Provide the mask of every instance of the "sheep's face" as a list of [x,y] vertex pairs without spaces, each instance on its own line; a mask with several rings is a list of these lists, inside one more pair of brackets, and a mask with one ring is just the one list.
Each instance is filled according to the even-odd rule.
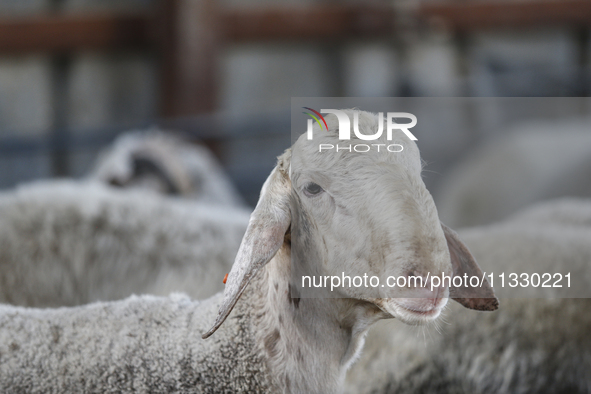
[[[470,309],[495,310],[499,303],[488,283],[476,288],[448,288],[444,286],[432,286],[427,276],[482,276],[482,272],[465,246],[453,231],[439,222],[433,200],[422,182],[420,157],[417,146],[400,131],[394,132],[392,141],[386,141],[386,136],[374,143],[403,145],[402,152],[373,151],[356,154],[342,149],[338,152],[318,152],[318,143],[346,145],[361,142],[357,140],[341,141],[337,140],[337,123],[334,116],[327,116],[328,132],[316,129],[314,141],[309,141],[303,136],[279,158],[277,167],[273,170],[262,188],[260,199],[252,215],[234,264],[228,276],[223,300],[215,324],[201,337],[208,338],[223,323],[257,271],[271,260],[278,250],[291,242],[291,279],[301,283],[303,274],[322,278],[341,277],[379,277],[379,284],[374,288],[370,279],[368,287],[345,284],[332,291],[332,295],[360,301],[352,304],[370,306],[374,312],[377,305],[382,311],[381,317],[396,317],[408,323],[418,324],[437,319],[449,296]],[[362,111],[359,115],[359,128],[364,135],[374,134],[378,126],[378,117]],[[423,288],[408,280],[404,286],[397,282],[395,287],[388,287],[388,278],[423,277]],[[332,282],[324,283],[325,296]],[[301,290],[305,287],[291,282]]]
[[[404,147],[403,152],[376,151],[358,153],[342,150],[338,152],[318,152],[319,142],[343,146],[367,142],[358,140],[337,141],[337,123],[333,116],[326,116],[330,132],[315,131],[315,141],[309,141],[304,134],[292,148],[290,175],[292,186],[292,265],[305,265],[304,271],[316,276],[367,277],[360,287],[346,285],[332,291],[332,295],[369,301],[380,307],[383,311],[408,323],[420,323],[437,318],[447,301],[449,294],[447,287],[432,287],[426,277],[452,275],[449,251],[433,200],[421,179],[421,163],[417,146],[401,132],[395,133],[393,141],[386,141],[385,137],[372,143],[399,144]],[[373,134],[377,129],[378,118],[372,114],[361,112],[359,126],[363,134]],[[409,276],[424,277],[423,288],[410,283]],[[369,283],[371,276],[379,278],[379,285],[375,279]],[[396,282],[396,287],[387,285]]]

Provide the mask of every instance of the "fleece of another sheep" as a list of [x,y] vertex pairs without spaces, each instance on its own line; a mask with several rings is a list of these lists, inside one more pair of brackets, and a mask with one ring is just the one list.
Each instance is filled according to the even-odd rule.
[[133,296],[121,301],[95,303],[78,307],[51,309],[37,309],[0,305],[0,392],[37,394],[56,393],[119,393],[123,392],[178,393],[265,393],[269,391],[265,364],[261,360],[249,319],[245,302],[240,302],[223,327],[215,336],[207,340],[200,339],[215,317],[221,300],[221,294],[204,301],[194,301],[185,295],[177,293],[167,297]]
[[146,192],[119,191],[93,182],[62,181],[31,184],[0,195],[0,302],[24,306],[47,307],[78,305],[97,300],[115,300],[134,294],[167,295],[171,292],[182,291],[196,298],[206,298],[223,288],[222,279],[231,266],[248,222],[249,210],[230,207],[219,207],[160,196]]

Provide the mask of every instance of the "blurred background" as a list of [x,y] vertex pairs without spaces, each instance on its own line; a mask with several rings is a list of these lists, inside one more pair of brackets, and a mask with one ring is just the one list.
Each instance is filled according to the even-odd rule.
[[[5,189],[40,178],[81,177],[89,172],[99,152],[124,131],[154,127],[182,132],[192,141],[202,140],[213,151],[246,201],[252,205],[277,156],[290,144],[290,98],[343,96],[466,97],[588,97],[591,90],[591,0],[344,1],[163,0],[0,0],[0,188]],[[455,225],[486,223],[503,216],[536,199],[566,195],[588,195],[591,154],[589,100],[582,99],[549,106],[517,111],[506,101],[484,111],[468,105],[419,136],[419,145],[428,164],[425,180],[441,207],[442,218]],[[515,187],[530,188],[528,196],[495,211],[480,213],[478,194],[461,201],[452,194],[462,190],[452,179],[470,177],[459,167],[479,168],[473,161],[486,156],[485,148],[503,136],[525,132],[534,135],[541,130],[554,131],[568,129],[579,137],[574,144],[563,138],[532,146],[530,137],[513,154],[522,159],[525,151],[543,156],[518,162],[506,160],[494,169],[500,185],[512,174],[517,178],[507,189],[515,201]],[[561,187],[540,185],[550,170],[532,175],[528,168],[538,166],[536,159],[547,163],[549,168],[560,168]],[[477,189],[494,200],[495,183]],[[572,147],[578,149],[575,164],[560,165],[563,156],[572,161]],[[513,170],[521,164],[523,179]],[[554,147],[562,141],[560,152]]]

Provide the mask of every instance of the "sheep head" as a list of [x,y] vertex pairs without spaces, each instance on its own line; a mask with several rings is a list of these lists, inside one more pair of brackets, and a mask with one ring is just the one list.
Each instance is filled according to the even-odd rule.
[[[234,265],[229,275],[219,315],[213,328],[202,337],[207,338],[221,325],[256,272],[272,258],[286,240],[285,234],[290,231],[292,274],[324,277],[341,276],[378,276],[380,285],[373,287],[338,286],[329,296],[355,299],[375,305],[388,317],[396,317],[409,324],[419,324],[436,319],[450,297],[471,309],[494,310],[499,305],[487,280],[478,288],[468,287],[450,288],[446,284],[432,285],[433,276],[482,275],[474,259],[455,233],[440,223],[434,203],[421,178],[421,163],[418,147],[401,132],[394,132],[391,141],[386,141],[384,136],[375,142],[384,146],[394,143],[403,146],[402,152],[391,152],[384,149],[358,153],[343,149],[337,152],[321,152],[318,148],[319,143],[338,144],[342,147],[365,141],[355,140],[338,141],[338,123],[335,116],[327,116],[328,131],[315,130],[316,140],[310,141],[303,134],[282,157],[263,187],[259,202],[253,213]],[[371,113],[359,112],[359,129],[365,134],[374,134],[380,118]],[[412,277],[423,277],[423,285],[387,286],[387,278]]]

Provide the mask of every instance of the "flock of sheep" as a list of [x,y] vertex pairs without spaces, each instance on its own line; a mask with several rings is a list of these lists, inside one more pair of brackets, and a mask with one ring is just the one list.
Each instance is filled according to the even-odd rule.
[[[320,155],[302,138],[281,156],[262,189],[259,202],[251,214],[206,148],[187,145],[170,135],[154,132],[125,134],[105,153],[87,179],[39,182],[0,194],[0,393],[103,393],[136,392],[220,393],[245,392],[322,393],[591,393],[591,299],[535,297],[531,295],[498,300],[487,282],[469,294],[457,289],[402,289],[401,299],[342,287],[338,297],[306,296],[292,280],[293,267],[304,267],[314,275],[339,275],[342,271],[401,276],[411,273],[442,272],[458,275],[486,271],[523,272],[568,269],[582,298],[591,279],[591,200],[572,198],[539,203],[494,224],[453,231],[441,223],[433,200],[421,179],[421,160],[417,146],[400,131],[393,141],[404,146],[404,154]],[[475,166],[473,157],[443,194],[449,221],[470,221],[453,214],[454,193],[476,196],[482,188],[477,181],[460,183]],[[582,152],[563,165],[564,171],[585,180],[587,157]],[[359,128],[368,135],[377,127],[377,117],[362,112]],[[335,138],[336,119],[326,116],[329,132],[321,136],[328,142]],[[512,190],[497,190],[497,206],[510,199]],[[528,135],[541,146],[553,135]],[[530,205],[534,198],[522,193],[520,205]],[[533,168],[544,156],[525,157]],[[536,190],[552,190],[538,177]],[[565,182],[563,174],[555,173],[549,182]]]

